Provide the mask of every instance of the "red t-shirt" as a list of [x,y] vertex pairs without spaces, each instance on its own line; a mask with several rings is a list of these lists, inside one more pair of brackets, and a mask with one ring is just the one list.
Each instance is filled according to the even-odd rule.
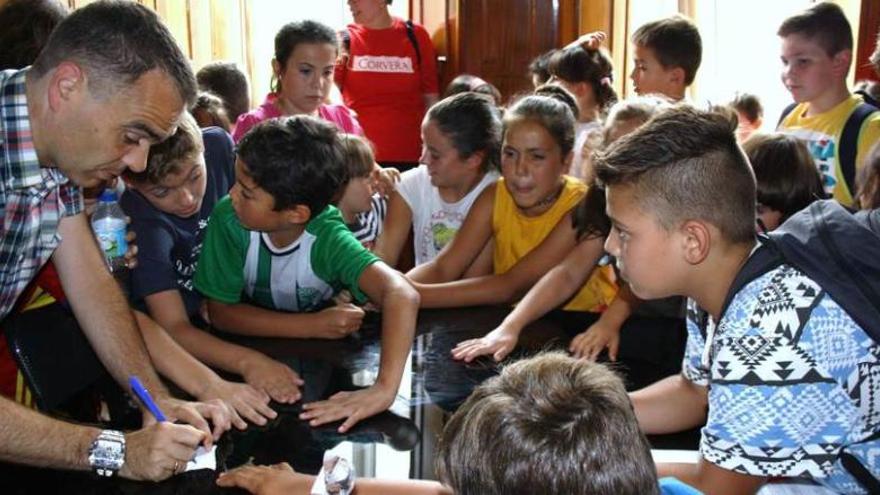
[[423,95],[438,93],[435,50],[428,34],[422,26],[414,24],[414,32],[421,57],[421,64],[415,48],[408,37],[405,22],[395,17],[391,28],[375,30],[354,24],[347,26],[350,37],[349,57],[345,65],[337,64],[335,71],[335,82],[340,88],[345,104],[355,111],[367,137],[375,144],[377,162],[417,162],[421,153],[420,125],[425,112]]

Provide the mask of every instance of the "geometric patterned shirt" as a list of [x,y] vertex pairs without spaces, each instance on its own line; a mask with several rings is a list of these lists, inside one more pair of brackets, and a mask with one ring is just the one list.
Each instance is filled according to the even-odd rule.
[[708,417],[702,432],[700,450],[704,459],[724,469],[762,477],[806,477],[840,493],[866,493],[841,465],[838,457],[842,448],[854,455],[876,477],[880,477],[880,441],[863,441],[880,428],[880,348],[818,284],[794,267],[783,265],[750,282],[736,294],[714,331],[709,330],[709,349],[701,328],[707,323],[691,300],[688,315],[688,342],[683,365],[683,375],[693,383],[708,387]]
[[11,310],[20,294],[50,257],[61,240],[57,230],[60,218],[82,213],[82,199],[80,189],[71,183],[57,168],[41,167],[33,143],[25,89],[25,77],[29,69],[0,71],[0,319],[4,318]]

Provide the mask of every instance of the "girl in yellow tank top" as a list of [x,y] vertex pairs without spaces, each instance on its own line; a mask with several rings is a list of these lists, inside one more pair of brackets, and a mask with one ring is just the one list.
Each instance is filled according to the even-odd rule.
[[[471,305],[512,303],[524,296],[540,278],[563,260],[579,242],[572,224],[571,211],[585,194],[586,185],[564,175],[570,164],[574,138],[573,111],[558,99],[541,96],[529,96],[519,101],[505,114],[501,164],[503,180],[486,188],[473,206],[457,235],[435,259],[407,273],[420,293],[422,307],[458,307]],[[614,299],[617,289],[611,269],[603,266],[568,303],[567,309],[600,312]],[[602,254],[604,239],[600,236],[582,242],[590,246],[593,267]],[[460,279],[466,271],[483,275]]]

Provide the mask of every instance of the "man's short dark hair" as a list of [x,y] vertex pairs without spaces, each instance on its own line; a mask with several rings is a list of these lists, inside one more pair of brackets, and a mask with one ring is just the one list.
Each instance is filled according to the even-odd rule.
[[48,40],[53,30],[68,14],[67,8],[57,0],[10,0],[0,10],[0,48],[0,70],[22,68],[32,64]]
[[225,107],[231,122],[234,123],[240,115],[249,111],[250,103],[249,88],[247,78],[243,71],[234,62],[216,61],[207,64],[196,73],[196,79],[201,90],[210,92],[220,97]]
[[641,431],[621,379],[603,365],[575,359],[562,353],[548,353],[507,365],[499,375],[479,385],[447,423],[442,434],[436,463],[440,479],[458,495],[492,495],[533,493],[643,495],[658,494],[657,478],[648,443]]
[[695,24],[689,19],[680,15],[676,15],[644,24],[637,29],[632,37],[634,43],[651,49],[659,62],[666,69],[678,67],[684,69],[686,86],[692,84],[701,63],[702,51],[702,43],[700,34]]
[[187,106],[193,104],[197,92],[195,79],[189,62],[178,46],[171,34],[154,12],[138,3],[129,1],[101,0],[76,10],[57,26],[43,50],[33,65],[33,74],[40,78],[65,60],[74,62],[85,70],[89,79],[89,89],[94,94],[109,95],[131,85],[143,75],[151,70],[159,69],[173,81],[181,98]]
[[786,37],[793,34],[797,34],[813,41],[820,45],[830,58],[844,50],[853,50],[853,38],[851,26],[842,9],[837,5],[830,2],[822,2],[813,5],[805,10],[784,20],[776,34],[781,37]]
[[606,150],[595,154],[594,165],[597,179],[607,187],[622,185],[634,187],[634,196],[641,210],[653,214],[664,228],[671,231],[686,220],[704,220],[718,228],[725,241],[734,244],[743,244],[754,240],[755,226],[756,184],[751,168],[734,135],[735,125],[726,117],[717,113],[698,110],[690,106],[681,104],[661,113],[633,132],[621,138]]
[[344,150],[336,127],[330,123],[312,116],[298,115],[292,117],[267,120],[254,126],[238,144],[237,155],[244,164],[249,177],[275,199],[274,210],[279,211],[301,205],[308,206],[314,219],[330,203],[337,192],[349,179],[344,161]]

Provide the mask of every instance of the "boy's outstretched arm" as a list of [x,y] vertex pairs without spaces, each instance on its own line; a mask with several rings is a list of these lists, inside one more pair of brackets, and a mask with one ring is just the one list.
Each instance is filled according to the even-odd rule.
[[340,392],[323,401],[305,404],[301,419],[309,420],[313,426],[345,419],[338,431],[342,434],[361,420],[388,409],[392,404],[397,393],[407,358],[413,343],[420,296],[403,275],[381,262],[376,262],[367,267],[360,276],[358,283],[361,289],[382,311],[382,331],[380,365],[378,376],[375,383],[367,389],[351,392]]
[[707,388],[693,383],[680,374],[666,378],[629,394],[641,429],[647,434],[660,434],[673,433],[697,427],[705,423],[708,405]]
[[317,312],[309,313],[291,313],[269,309],[241,302],[229,304],[207,297],[208,312],[214,327],[232,333],[243,335],[267,337],[340,339],[347,336],[360,328],[364,315],[364,310],[352,304],[338,304]]
[[767,480],[766,478],[743,474],[724,469],[708,462],[701,457],[697,464],[657,464],[658,477],[672,476],[704,493],[715,495],[754,495]]

